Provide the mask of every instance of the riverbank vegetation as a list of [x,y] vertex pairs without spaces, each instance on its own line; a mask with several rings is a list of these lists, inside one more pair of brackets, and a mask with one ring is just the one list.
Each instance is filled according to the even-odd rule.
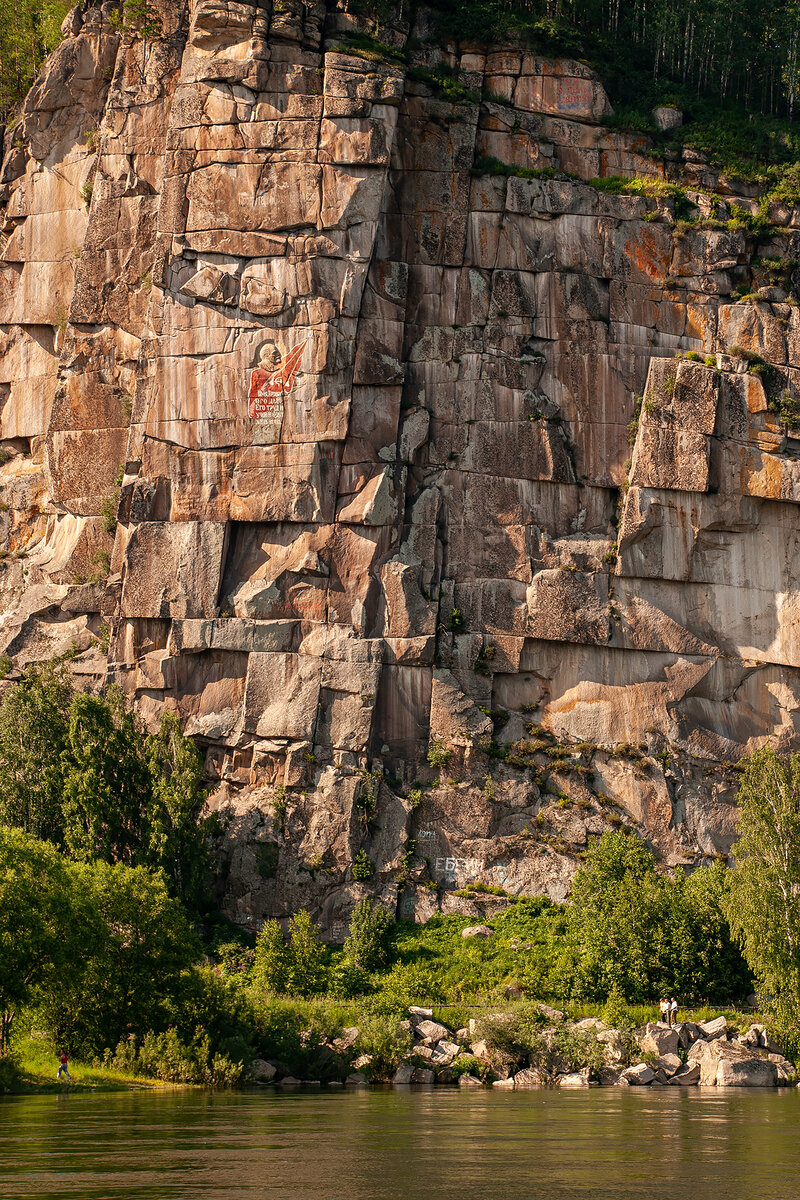
[[[169,716],[154,735],[144,731],[115,690],[99,697],[76,692],[58,663],[28,669],[7,689],[0,708],[0,986],[1,1088],[40,1077],[35,1063],[65,1047],[91,1071],[110,1072],[109,1081],[145,1079],[223,1086],[245,1079],[253,1060],[269,1060],[301,1078],[342,1072],[342,1055],[321,1062],[345,1029],[358,1027],[356,1052],[386,1065],[402,1057],[409,1033],[402,1023],[410,1005],[428,1005],[453,1029],[488,1011],[545,1002],[572,1014],[603,1015],[617,1027],[635,1027],[656,1016],[655,997],[675,993],[699,1020],[728,1005],[733,1020],[755,983],[766,997],[766,1013],[793,1054],[800,1048],[800,916],[797,873],[800,860],[800,757],[784,760],[764,749],[744,763],[742,774],[742,830],[734,872],[719,862],[688,874],[659,872],[651,850],[627,827],[609,831],[589,846],[574,880],[571,902],[556,905],[545,897],[505,896],[501,908],[489,888],[484,924],[461,914],[437,915],[420,927],[366,897],[353,912],[348,939],[340,946],[328,946],[309,912],[296,913],[286,929],[269,919],[255,938],[228,923],[202,900],[210,894],[205,825],[199,813],[204,794],[200,756]],[[477,880],[469,894],[481,897],[483,885]]]
[[233,927],[201,925],[202,939],[161,878],[141,867],[69,861],[52,846],[18,830],[0,830],[0,943],[13,949],[0,982],[6,1048],[26,1054],[32,1042],[54,1054],[64,1044],[83,1060],[131,1079],[148,1078],[222,1086],[240,1082],[253,1059],[268,1059],[298,1078],[338,1078],[347,1062],[329,1050],[345,1028],[359,1028],[357,1051],[388,1068],[407,1052],[407,1032],[401,1024],[410,1005],[427,1004],[452,1028],[492,1010],[525,1009],[535,1000],[559,1001],[570,1014],[601,1013],[626,1028],[656,1017],[656,1006],[646,1000],[681,983],[681,1001],[697,997],[696,1020],[712,1013],[699,999],[738,1001],[750,988],[749,972],[730,938],[719,903],[727,883],[724,868],[715,865],[680,884],[656,872],[651,854],[633,834],[609,832],[590,850],[575,882],[577,903],[560,907],[542,897],[518,899],[467,938],[470,917],[437,915],[424,926],[397,920],[379,903],[364,899],[354,913],[351,934],[341,948],[325,946],[308,912],[294,916],[286,939],[276,922],[267,921],[255,942]]

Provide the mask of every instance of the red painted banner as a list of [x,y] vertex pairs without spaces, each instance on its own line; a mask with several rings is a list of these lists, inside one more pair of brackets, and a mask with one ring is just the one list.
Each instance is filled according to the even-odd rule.
[[[252,419],[268,418],[276,414],[281,406],[282,398],[291,391],[299,371],[299,366],[306,341],[280,357],[276,347],[272,347],[272,363],[268,349],[261,350],[260,365],[252,371],[249,392],[249,414]],[[277,365],[273,362],[277,358]]]

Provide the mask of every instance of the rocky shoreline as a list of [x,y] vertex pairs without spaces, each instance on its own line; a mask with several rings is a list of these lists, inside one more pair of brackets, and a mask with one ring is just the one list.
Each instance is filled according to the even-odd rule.
[[[455,1085],[465,1088],[490,1087],[504,1091],[546,1087],[570,1088],[649,1086],[777,1087],[797,1085],[797,1071],[762,1024],[752,1024],[740,1033],[722,1016],[700,1023],[684,1021],[671,1028],[663,1023],[649,1023],[634,1030],[614,1028],[596,1016],[570,1021],[560,1012],[541,1003],[537,1009],[545,1021],[526,1050],[513,1031],[518,1018],[513,1012],[499,1012],[474,1020],[455,1032],[434,1018],[433,1009],[412,1006],[400,1027],[410,1034],[410,1049],[389,1072],[370,1055],[352,1055],[360,1033],[358,1026],[344,1029],[340,1037],[319,1044],[324,1058],[344,1077],[325,1080],[328,1087],[365,1086],[378,1082],[396,1085]],[[250,1077],[253,1084],[287,1089],[324,1082],[294,1078],[279,1062],[257,1059],[251,1063]],[[577,1066],[575,1056],[585,1058],[585,1065]]]

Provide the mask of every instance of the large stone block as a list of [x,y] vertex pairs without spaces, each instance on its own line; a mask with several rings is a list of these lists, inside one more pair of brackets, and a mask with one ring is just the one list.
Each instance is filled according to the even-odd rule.
[[196,618],[216,615],[221,578],[225,535],[225,525],[212,522],[187,522],[173,523],[149,522],[134,528],[128,539],[121,606],[122,614],[127,617],[161,617]]

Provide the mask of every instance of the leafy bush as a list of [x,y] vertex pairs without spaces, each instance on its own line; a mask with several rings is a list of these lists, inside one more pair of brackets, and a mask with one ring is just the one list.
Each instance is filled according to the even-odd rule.
[[369,972],[359,965],[346,957],[342,957],[330,970],[328,978],[328,989],[331,994],[339,998],[349,999],[371,991],[372,987],[372,980]]
[[302,910],[290,920],[288,949],[287,986],[290,993],[306,996],[317,994],[324,990],[326,972],[327,950],[322,942],[319,927],[314,924],[307,910]]
[[788,429],[794,429],[800,426],[800,406],[797,401],[787,390],[778,395],[771,395],[768,399],[768,406],[777,416],[781,424]]
[[328,951],[321,941],[319,927],[315,925],[307,911],[303,909],[290,920],[288,941],[284,939],[282,932],[276,921],[267,919],[256,941],[252,980],[255,990],[276,994],[286,993],[301,996],[317,995],[324,991],[326,983]]
[[130,1075],[141,1076],[177,1083],[192,1083],[215,1087],[233,1087],[241,1080],[244,1070],[243,1062],[234,1060],[223,1054],[212,1052],[208,1035],[198,1035],[190,1042],[184,1042],[173,1027],[159,1034],[149,1030],[138,1045],[133,1037],[120,1040],[115,1051],[106,1050],[102,1063],[104,1067]]
[[385,965],[391,952],[395,922],[393,916],[385,906],[370,898],[365,898],[356,906],[351,917],[349,934],[344,944],[344,955],[350,962],[366,971],[371,971]]
[[301,1001],[297,1000],[271,999],[257,1005],[254,1017],[254,1030],[258,1055],[277,1062],[289,1073],[298,1078],[327,1080],[339,1078],[348,1066],[332,1054],[325,1044],[341,1034],[343,1025],[353,1023],[353,1010],[327,1000]]
[[88,864],[68,864],[69,902],[74,916],[61,934],[69,958],[57,975],[44,974],[35,1000],[43,1026],[53,1029],[76,1052],[91,1056],[130,1031],[169,1025],[171,1013],[179,1006],[193,978],[191,966],[200,948],[180,902],[169,896],[162,877],[139,867],[134,868],[98,861]]
[[458,1055],[451,1065],[451,1070],[454,1078],[458,1079],[463,1075],[474,1075],[485,1080],[490,1073],[490,1069],[485,1061],[470,1054]]
[[524,1007],[515,1011],[486,1015],[476,1022],[476,1037],[486,1043],[492,1065],[495,1069],[500,1068],[512,1069],[528,1065],[532,1055],[541,1057],[547,1049],[541,1031],[544,1024],[544,1019],[538,1007]]
[[555,177],[564,173],[552,167],[544,168],[529,168],[513,164],[504,163],[493,156],[480,156],[476,160],[471,173],[477,175],[489,175],[507,177],[519,177],[529,179],[546,179]]
[[613,1028],[623,1029],[627,1020],[627,1007],[624,996],[618,985],[614,984],[608,996],[602,1014],[604,1022]]
[[614,992],[628,1001],[639,1001],[675,991],[688,1000],[712,996],[722,1001],[746,995],[752,986],[747,967],[731,937],[724,909],[729,879],[723,864],[698,869],[688,878],[678,871],[674,878],[656,873],[653,854],[633,833],[623,830],[605,833],[586,854],[573,882],[572,901],[565,911],[565,938],[554,973],[555,990],[568,997],[602,1000]]
[[427,758],[430,765],[435,768],[441,767],[445,765],[452,755],[452,751],[443,740],[434,736],[431,736],[428,747]]
[[560,1073],[571,1073],[587,1068],[594,1077],[598,1074],[603,1064],[604,1047],[591,1032],[565,1027],[558,1029],[546,1039],[542,1039],[546,1044],[546,1051],[538,1059],[535,1051],[531,1058],[531,1064],[549,1075]]
[[745,768],[738,797],[740,836],[733,849],[736,865],[724,900],[729,919],[764,996],[770,1021],[793,1054],[800,1052],[800,843],[800,754],[780,756],[768,745],[744,760]]
[[278,922],[269,918],[264,923],[256,939],[252,977],[252,981],[255,988],[274,994],[280,994],[286,992],[287,974],[287,962],[286,943]]
[[401,1061],[410,1054],[412,1046],[411,1032],[391,1016],[375,1015],[361,1017],[359,1024],[359,1034],[355,1047],[357,1053],[371,1056],[373,1060],[369,1071],[374,1079],[386,1079],[392,1075]]
[[373,866],[365,850],[363,848],[358,851],[352,865],[352,875],[354,880],[359,881],[365,881],[371,878],[373,873]]

